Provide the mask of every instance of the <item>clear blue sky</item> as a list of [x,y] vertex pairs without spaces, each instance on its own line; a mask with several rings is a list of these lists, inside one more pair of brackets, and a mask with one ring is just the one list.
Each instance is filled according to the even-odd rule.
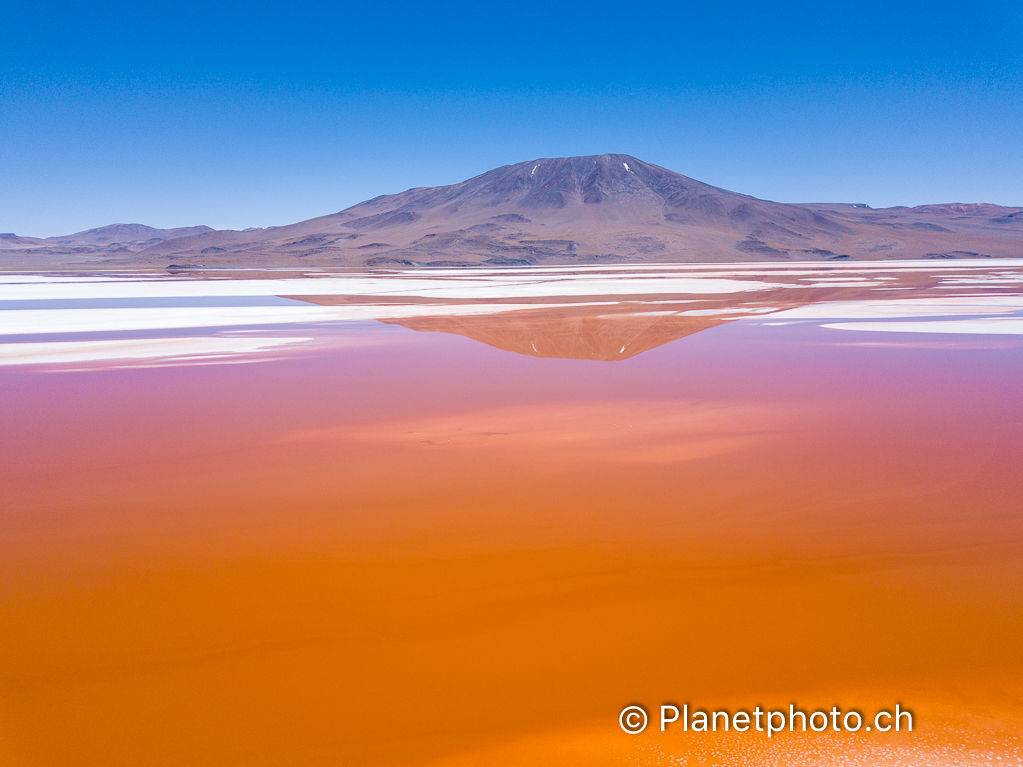
[[204,223],[219,228],[277,225],[339,210],[364,199],[413,187],[453,183],[497,166],[539,157],[624,152],[719,186],[780,201],[861,201],[878,206],[967,200],[1023,206],[1023,0],[845,2],[499,3],[190,3],[164,4],[6,0],[0,13],[0,231],[48,237],[114,222],[138,222],[164,227]]

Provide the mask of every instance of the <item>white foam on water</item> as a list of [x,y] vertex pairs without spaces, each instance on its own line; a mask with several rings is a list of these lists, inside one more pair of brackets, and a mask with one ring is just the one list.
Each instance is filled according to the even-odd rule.
[[998,335],[1023,335],[1023,318],[974,318],[954,320],[889,322],[889,321],[833,323],[825,324],[821,327],[842,330],[881,332]]
[[646,274],[639,277],[606,276],[602,275],[491,276],[409,277],[403,275],[332,277],[254,280],[211,280],[141,279],[0,283],[0,300],[35,300],[131,298],[162,298],[208,296],[323,296],[398,297],[452,299],[521,298],[570,296],[676,294],[723,294],[764,290],[778,287],[764,282],[710,277],[684,277],[669,273],[656,275]]
[[93,341],[65,341],[57,342],[0,344],[0,366],[35,365],[67,365],[97,362],[174,360],[180,362],[221,360],[225,358],[263,354],[312,340],[311,338],[291,337],[246,337],[205,337],[183,338],[128,339]]
[[[536,304],[366,304],[331,306],[308,305],[290,306],[118,308],[45,309],[11,310],[0,312],[0,336],[12,336],[46,334],[69,334],[91,332],[127,332],[248,326],[268,326],[410,318],[428,316],[465,316],[496,313],[537,308]],[[546,309],[595,305],[588,303],[545,304]]]
[[1023,312],[1023,295],[978,295],[949,297],[894,299],[879,301],[871,300],[840,302],[826,302],[797,307],[776,313],[773,317],[791,319],[820,319],[901,318],[960,315],[981,315]]

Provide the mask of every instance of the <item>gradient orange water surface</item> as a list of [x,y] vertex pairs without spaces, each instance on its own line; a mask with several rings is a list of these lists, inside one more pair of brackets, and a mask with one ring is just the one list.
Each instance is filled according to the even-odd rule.
[[[345,328],[350,343],[255,363],[0,374],[0,608],[0,763],[14,765],[295,765],[942,764],[1017,763],[1023,754],[1023,344],[1011,340],[877,337],[822,328],[740,322],[711,328],[619,362],[537,358],[501,351],[463,337],[377,324]],[[653,712],[664,701],[734,708],[779,705],[912,708],[919,724],[912,734],[776,738],[621,732],[617,712],[637,701]]]

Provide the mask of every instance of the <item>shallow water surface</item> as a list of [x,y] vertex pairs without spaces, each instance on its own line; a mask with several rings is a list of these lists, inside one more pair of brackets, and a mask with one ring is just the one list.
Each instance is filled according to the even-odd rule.
[[[0,275],[0,763],[16,765],[548,765],[962,765],[1023,763],[1023,263],[989,262],[439,271],[356,275],[247,273],[219,279],[132,274]],[[656,719],[663,701],[696,708],[911,709],[913,733],[660,732]],[[635,737],[619,728],[619,711],[636,702],[650,711],[651,727]]]

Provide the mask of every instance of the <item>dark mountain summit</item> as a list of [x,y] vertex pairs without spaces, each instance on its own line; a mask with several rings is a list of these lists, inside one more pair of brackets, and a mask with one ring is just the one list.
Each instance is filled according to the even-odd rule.
[[455,266],[476,264],[511,265],[617,262],[688,262],[754,260],[814,260],[867,258],[949,258],[1023,255],[1023,208],[956,204],[874,210],[862,204],[780,204],[721,189],[627,155],[607,154],[598,156],[539,159],[498,168],[460,183],[442,187],[416,188],[366,201],[341,212],[283,227],[243,231],[210,231],[204,227],[176,230],[154,230],[136,225],[118,225],[59,239],[0,238],[0,251],[9,265],[131,264],[209,266]]
[[651,205],[676,205],[694,197],[723,192],[717,189],[627,155],[600,155],[602,156],[536,160],[499,168],[455,185],[430,189],[415,189],[406,193],[409,205],[449,206],[452,213],[464,205],[485,206],[511,205],[528,210],[560,209],[574,205],[615,204],[638,201]]
[[[352,208],[346,214],[387,205],[391,210],[372,222],[365,218],[356,218],[359,223],[413,223],[434,212],[450,215],[495,209],[551,214],[555,219],[583,215],[590,219],[633,220],[644,218],[669,225],[720,226],[753,234],[778,234],[799,237],[813,232],[848,233],[850,229],[840,222],[812,209],[766,201],[714,187],[627,155],[611,154],[602,156],[536,160],[499,168],[453,186],[410,190],[404,193],[377,198]],[[500,214],[505,222],[516,213]]]

